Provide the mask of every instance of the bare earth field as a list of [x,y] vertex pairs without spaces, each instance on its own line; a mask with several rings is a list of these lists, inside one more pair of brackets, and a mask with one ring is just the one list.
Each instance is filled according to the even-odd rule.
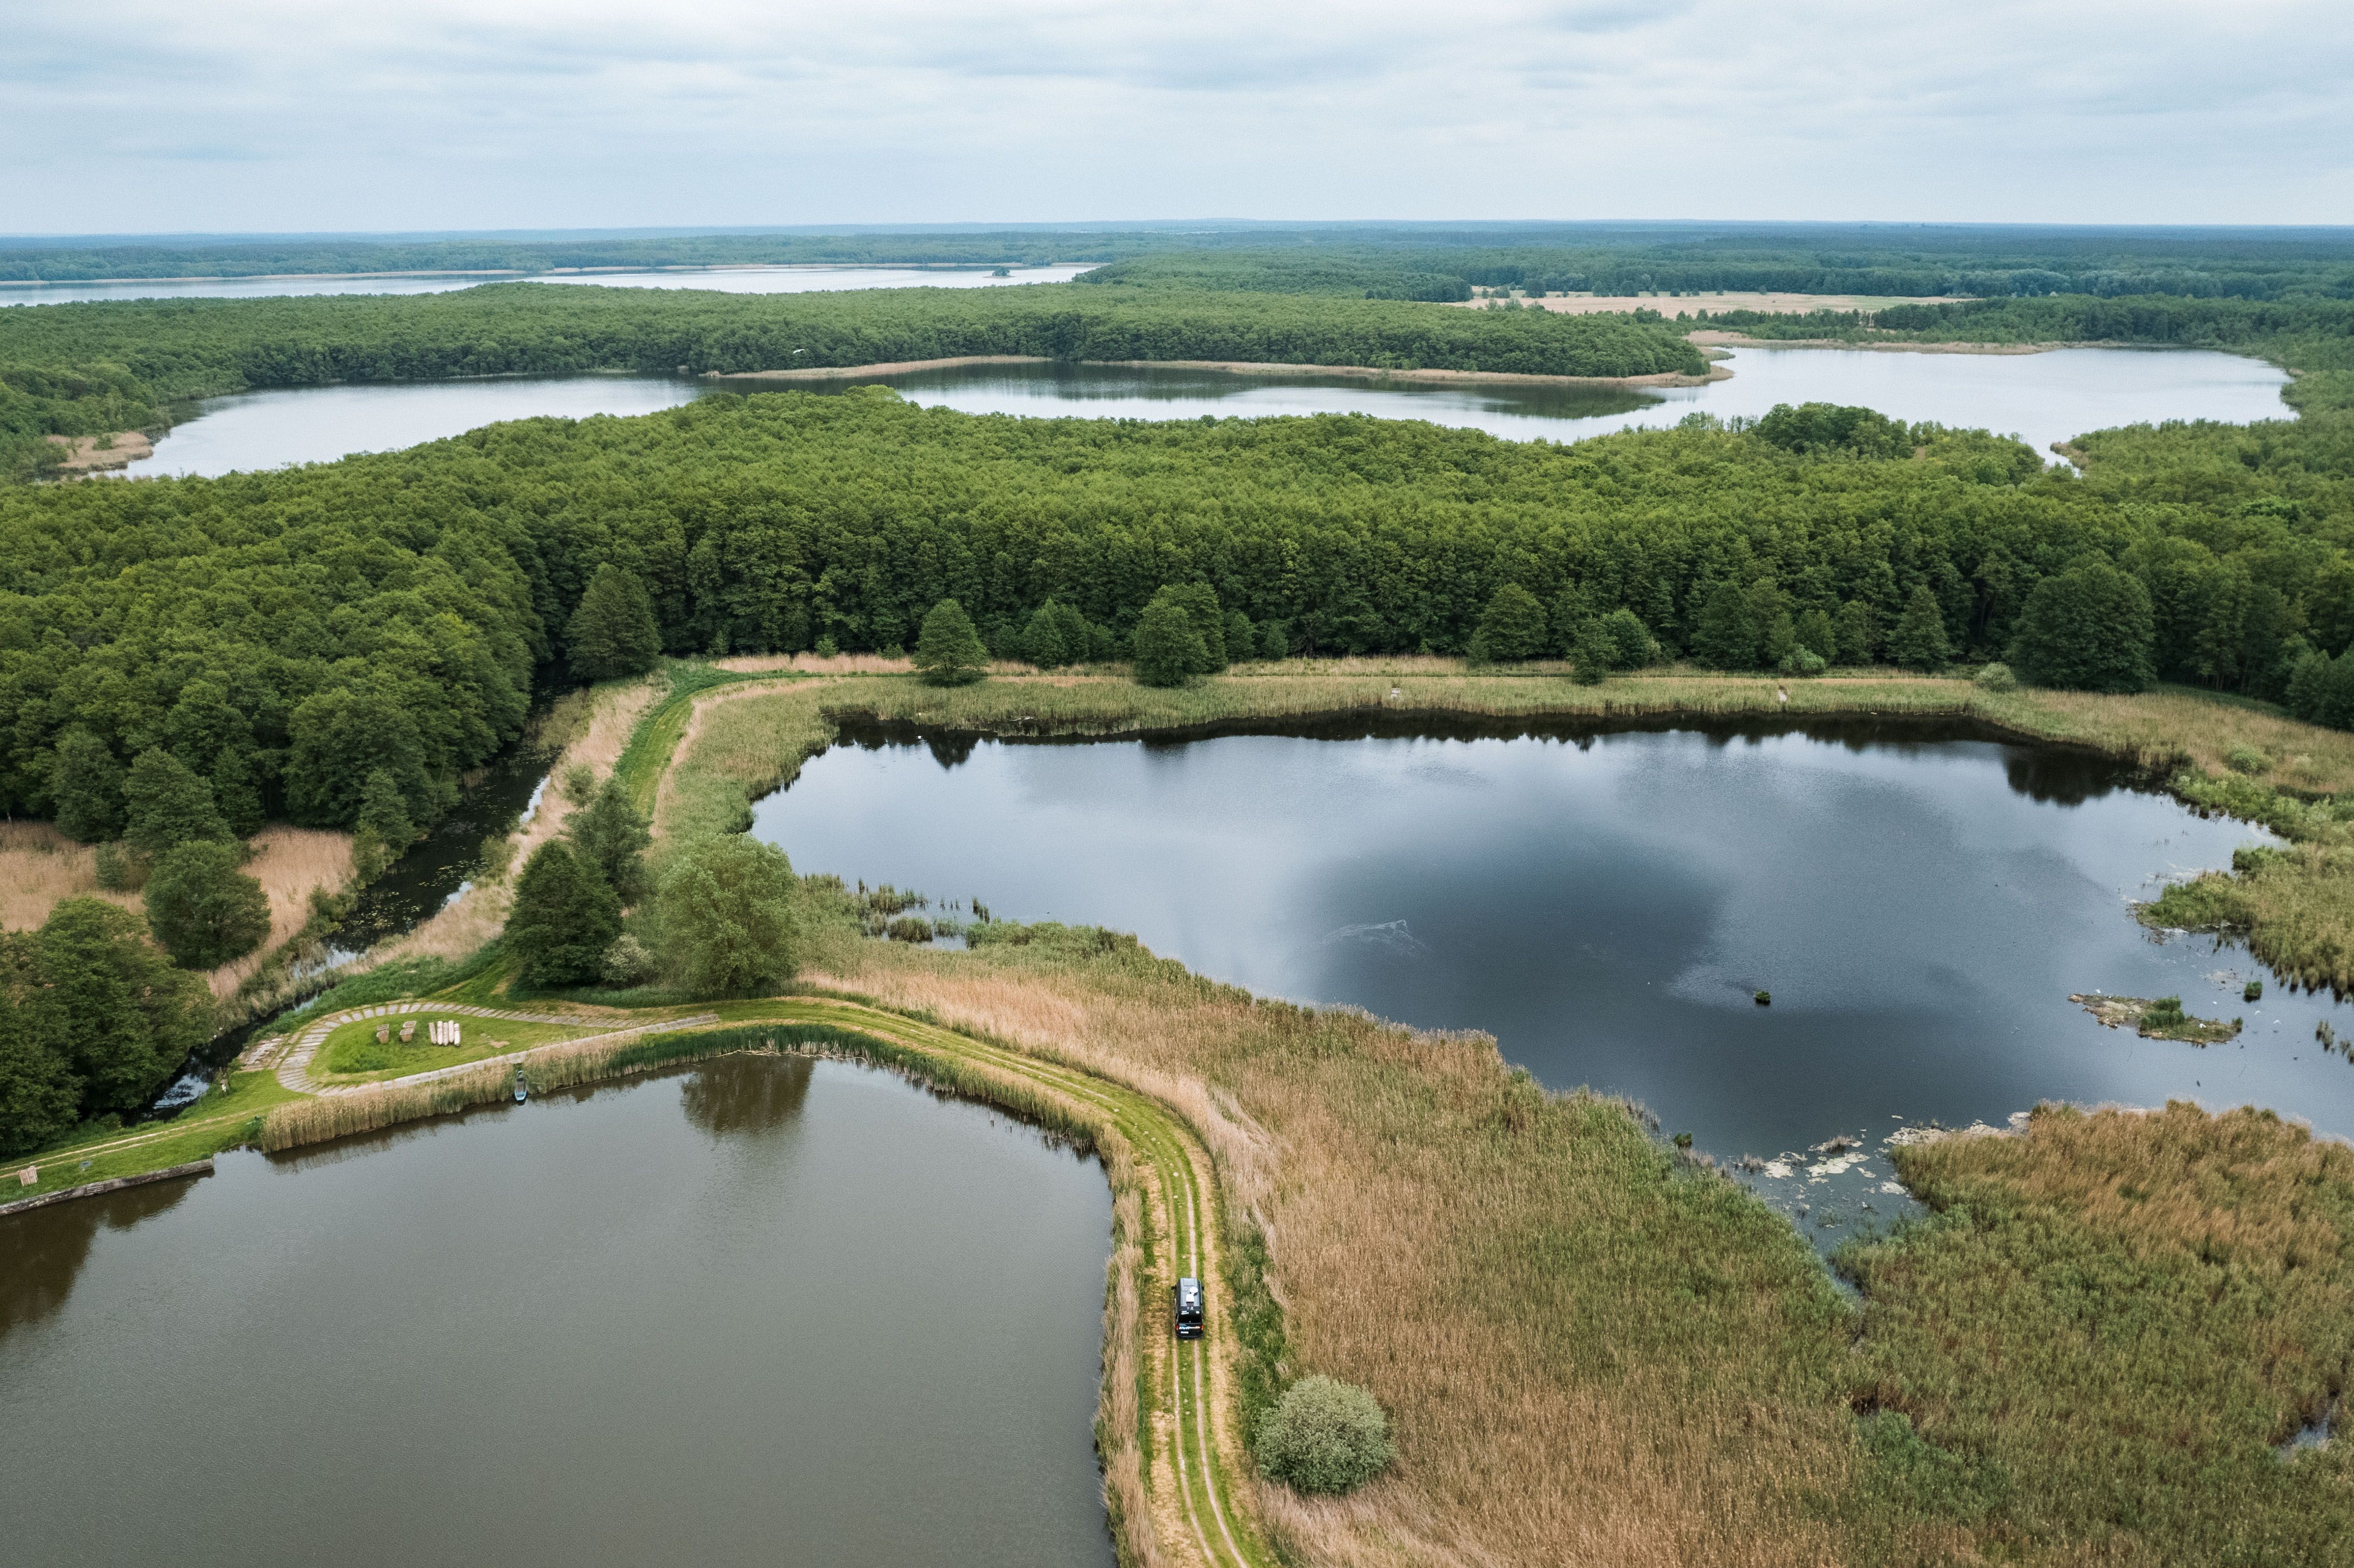
[[[154,450],[150,439],[141,431],[124,431],[107,437],[96,436],[70,437],[52,435],[44,439],[68,450],[60,462],[59,471],[69,473],[80,473],[121,467],[151,457]],[[111,444],[101,447],[101,440]]]

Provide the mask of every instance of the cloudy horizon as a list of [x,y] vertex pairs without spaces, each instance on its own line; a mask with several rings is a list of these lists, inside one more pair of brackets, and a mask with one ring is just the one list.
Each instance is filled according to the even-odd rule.
[[2354,33],[2336,4],[2267,0],[2225,10],[2169,1],[2031,5],[2010,0],[1932,15],[1836,0],[1797,0],[1766,15],[1725,0],[1481,0],[1466,6],[1200,4],[1144,16],[1093,0],[1006,0],[986,10],[932,0],[884,0],[852,12],[720,0],[679,16],[614,0],[425,0],[370,14],[230,0],[190,11],[146,0],[90,0],[71,9],[8,2],[0,123],[16,153],[0,182],[16,234],[270,233],[1140,221],[1195,211],[1242,220],[1650,219],[2328,226],[2354,220]]

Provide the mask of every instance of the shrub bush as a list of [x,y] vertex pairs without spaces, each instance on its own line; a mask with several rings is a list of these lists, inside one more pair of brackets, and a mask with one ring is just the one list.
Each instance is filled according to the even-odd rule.
[[2009,665],[1998,662],[1984,664],[1975,674],[1974,683],[1979,689],[1997,694],[2009,693],[2018,689],[2019,683]]
[[1384,1414],[1372,1394],[1364,1389],[1318,1373],[1294,1383],[1262,1420],[1256,1444],[1262,1474],[1303,1493],[1339,1494],[1352,1490],[1388,1467],[1394,1457]]

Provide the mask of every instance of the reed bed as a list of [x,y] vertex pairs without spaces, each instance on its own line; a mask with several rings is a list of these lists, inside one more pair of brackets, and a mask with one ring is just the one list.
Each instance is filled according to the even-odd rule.
[[[514,1063],[493,1061],[472,1070],[421,1083],[395,1082],[355,1092],[294,1100],[271,1107],[257,1141],[267,1153],[365,1133],[511,1098],[515,1069]],[[762,1032],[749,1029],[721,1029],[594,1039],[536,1052],[523,1065],[530,1092],[541,1093],[617,1077],[659,1066],[706,1058],[755,1046]]]
[[1290,1371],[1320,1370],[1372,1386],[1392,1413],[1402,1452],[1396,1474],[1342,1504],[1317,1504],[1262,1487],[1261,1512],[1300,1560],[1338,1563],[1549,1562],[1809,1563],[1838,1561],[1836,1529],[1807,1515],[1806,1499],[1839,1495],[1854,1458],[1839,1372],[1850,1316],[1797,1234],[1738,1188],[1681,1169],[1617,1102],[1546,1096],[1508,1071],[1485,1038],[1413,1033],[1348,1011],[1308,1012],[1212,985],[1137,950],[1082,960],[1041,946],[939,955],[833,937],[821,953],[840,982],[1128,1083],[1179,1108],[1214,1151],[1225,1201],[1267,1239],[1271,1287],[1283,1304]]
[[1284,1308],[1285,1375],[1320,1370],[1371,1386],[1391,1414],[1401,1456],[1394,1472],[1351,1499],[1324,1502],[1261,1486],[1260,1513],[1296,1561],[1338,1563],[1854,1563],[2323,1562],[2354,1535],[2354,1450],[2338,1446],[2284,1464],[2273,1448],[2354,1382],[2353,1152],[2260,1113],[2039,1114],[2025,1137],[1948,1140],[1903,1152],[1906,1177],[1951,1215],[1855,1255],[1869,1306],[1850,1306],[1787,1224],[1744,1190],[1659,1147],[1629,1106],[1584,1094],[1549,1095],[1506,1066],[1485,1037],[1409,1032],[1353,1012],[1259,1001],[1136,949],[1043,943],[938,954],[857,939],[843,928],[819,934],[825,980],[1132,1085],[1181,1109],[1212,1148],[1236,1224],[1265,1231],[1270,1284]]
[[[1999,1507],[2005,1538],[2052,1546],[2073,1540],[2077,1560],[2164,1564],[2347,1562],[2354,1552],[2354,1455],[2344,1443],[2285,1457],[2277,1448],[2345,1397],[2354,1336],[2354,1150],[2253,1109],[2213,1115],[2181,1102],[2154,1113],[2044,1109],[2021,1137],[1957,1138],[1895,1151],[1904,1179],[1950,1219],[1857,1252],[1851,1262],[1871,1302],[1861,1353],[1873,1376],[1861,1398],[1935,1439],[1938,1454],[1917,1476],[1956,1519]],[[1901,1552],[1899,1531],[1866,1535],[1867,1548]]]
[[313,895],[337,893],[350,885],[354,873],[352,834],[272,823],[250,840],[253,855],[243,869],[261,885],[270,908],[270,931],[262,945],[252,954],[211,971],[207,980],[216,999],[228,999],[280,956],[280,950],[309,925],[314,915]]
[[42,925],[56,904],[67,897],[96,896],[134,910],[144,906],[138,894],[107,892],[98,887],[92,847],[74,842],[46,821],[12,821],[0,824],[0,929],[28,930]]

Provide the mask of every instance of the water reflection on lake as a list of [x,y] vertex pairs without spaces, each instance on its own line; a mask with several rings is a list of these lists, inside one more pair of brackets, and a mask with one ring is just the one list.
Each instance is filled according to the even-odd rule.
[[[1838,1133],[1883,1135],[1907,1121],[1996,1122],[2042,1099],[2269,1106],[2338,1136],[2354,1135],[2354,1065],[2316,1046],[2316,1022],[2354,1031],[2348,1008],[2273,986],[2259,1003],[2240,995],[2261,967],[2205,938],[2151,938],[2126,906],[2173,875],[2221,865],[2258,831],[2197,816],[2098,758],[1891,724],[1604,734],[1438,728],[1403,719],[1394,725],[1163,743],[912,745],[903,733],[859,732],[756,808],[756,832],[789,850],[797,867],[983,902],[1002,917],[1107,923],[1214,977],[1298,1000],[1353,1003],[1416,1025],[1486,1029],[1545,1083],[1631,1095],[1722,1158],[1800,1151]],[[2240,1040],[2206,1049],[2104,1028],[2067,998],[2091,990],[2146,997],[2178,993],[2193,1014],[2248,1020]]]
[[2128,422],[2200,418],[2235,422],[2291,417],[2277,397],[2285,376],[2262,362],[2215,353],[2082,349],[2026,356],[1746,349],[1736,351],[1734,377],[1698,387],[1654,389],[1561,385],[1385,382],[1307,371],[1246,376],[1204,370],[1055,364],[972,366],[869,378],[793,383],[631,375],[493,378],[427,383],[288,388],[209,399],[157,442],[154,455],[118,471],[130,475],[219,474],[408,447],[507,418],[650,413],[722,390],[757,395],[792,388],[828,393],[879,380],[919,403],[980,414],[1162,419],[1352,413],[1483,429],[1508,439],[1575,440],[1629,428],[1668,426],[1696,409],[1726,416],[1762,414],[1779,402],[1831,401],[1872,406],[1896,418],[2021,434],[2041,452],[2051,441]]
[[19,1441],[9,1463],[5,1556],[12,1563],[302,1563],[470,1561],[535,1563],[775,1561],[859,1564],[1111,1563],[1091,1442],[1111,1202],[1099,1169],[978,1107],[940,1102],[885,1075],[845,1065],[741,1055],[626,1085],[560,1094],[282,1158],[224,1156],[217,1175],[0,1218],[0,1404]]
[[2293,417],[2279,397],[2285,373],[2259,361],[2221,353],[2084,348],[2031,355],[1979,355],[1743,347],[1724,361],[1733,376],[1694,387],[1643,389],[1504,383],[1425,385],[1301,374],[1262,376],[1172,368],[1068,366],[976,366],[877,377],[916,402],[974,412],[1148,418],[1355,413],[1479,429],[1508,439],[1574,440],[1628,429],[1667,427],[1696,410],[1723,417],[1760,416],[1777,404],[1819,401],[1871,407],[1895,418],[2020,435],[2038,450],[2090,430],[2172,418],[2242,422]]
[[336,460],[354,453],[399,450],[504,420],[545,417],[573,418],[651,413],[694,400],[711,392],[713,385],[683,376],[613,376],[479,378],[448,382],[336,386],[279,389],[205,399],[195,415],[156,440],[154,455],[114,471],[125,477],[220,474]]

